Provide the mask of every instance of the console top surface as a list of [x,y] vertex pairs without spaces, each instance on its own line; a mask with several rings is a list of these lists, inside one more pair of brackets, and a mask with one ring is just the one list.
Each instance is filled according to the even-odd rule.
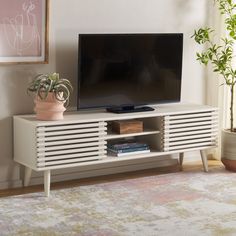
[[49,123],[53,125],[60,124],[82,122],[80,123],[87,122],[104,121],[119,120],[132,119],[141,118],[156,117],[177,114],[183,114],[198,112],[203,112],[216,111],[217,108],[210,106],[206,105],[190,104],[174,103],[176,104],[163,104],[155,106],[151,106],[154,108],[154,111],[139,112],[118,114],[108,112],[104,110],[93,110],[66,112],[64,114],[64,119],[59,121],[41,121],[36,119],[34,115],[20,115],[14,116],[14,119],[23,119],[27,122],[37,125],[49,125]]

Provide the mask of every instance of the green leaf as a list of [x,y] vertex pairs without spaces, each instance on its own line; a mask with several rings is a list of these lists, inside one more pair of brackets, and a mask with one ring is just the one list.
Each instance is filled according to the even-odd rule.
[[233,37],[235,36],[235,32],[234,31],[230,31],[230,36]]
[[34,92],[39,98],[43,100],[47,97],[49,92],[53,92],[54,93],[57,100],[61,101],[65,101],[68,103],[71,91],[73,90],[73,88],[69,80],[62,78],[61,80],[58,73],[53,73],[51,74],[41,74],[37,75],[29,85],[27,89],[27,93],[32,92]]

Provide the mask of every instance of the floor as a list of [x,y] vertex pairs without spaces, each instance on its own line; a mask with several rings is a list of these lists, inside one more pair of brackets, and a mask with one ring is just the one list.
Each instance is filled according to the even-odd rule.
[[184,163],[183,172],[179,172],[179,166],[173,166],[169,168],[155,169],[86,179],[53,184],[53,190],[48,198],[44,194],[42,186],[36,186],[25,188],[20,188],[1,192],[1,195],[10,196],[0,198],[0,236],[18,235],[61,236],[67,235],[94,236],[179,236],[187,235],[196,236],[202,235],[207,236],[236,236],[236,173],[226,171],[219,161],[209,161],[209,173],[204,173],[201,162],[189,163]]

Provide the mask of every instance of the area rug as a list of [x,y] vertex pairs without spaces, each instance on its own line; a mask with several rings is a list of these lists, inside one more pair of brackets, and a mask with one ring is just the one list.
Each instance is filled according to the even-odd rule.
[[51,196],[46,198],[43,192],[3,198],[0,198],[0,236],[19,235],[46,235],[50,236],[63,235],[100,236],[164,236],[168,235],[173,236],[208,236],[236,235],[236,174],[227,171],[222,167],[217,167],[210,169],[209,173],[205,173],[200,170],[167,174],[137,177],[114,181],[51,191]]

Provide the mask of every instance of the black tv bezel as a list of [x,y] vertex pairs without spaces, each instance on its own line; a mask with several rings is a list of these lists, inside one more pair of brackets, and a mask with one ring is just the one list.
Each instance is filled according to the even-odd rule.
[[[182,83],[183,63],[183,48],[184,34],[182,33],[79,33],[78,36],[78,60],[77,75],[78,73],[77,82],[78,82],[77,87],[77,110],[98,109],[103,109],[119,107],[121,108],[124,107],[134,107],[150,105],[166,104],[171,103],[177,103],[181,101]],[[119,106],[115,105],[108,105],[110,104],[102,105],[90,106],[84,107],[80,107],[80,95],[79,97],[81,86],[80,84],[81,80],[81,69],[80,71],[81,63],[81,59],[80,61],[81,55],[81,49],[80,51],[81,46],[81,42],[80,37],[86,36],[101,36],[99,35],[108,36],[137,36],[141,35],[143,36],[147,35],[170,36],[176,35],[180,36],[182,40],[181,51],[181,63],[180,78],[181,82],[180,91],[180,98],[175,100],[171,100],[153,101],[148,102],[150,103],[145,103],[125,104],[120,104]]]

